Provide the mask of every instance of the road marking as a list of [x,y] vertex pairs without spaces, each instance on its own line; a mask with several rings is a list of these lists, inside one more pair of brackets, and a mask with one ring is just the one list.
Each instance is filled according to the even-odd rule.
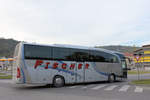
[[104,90],[109,91],[110,91],[117,87],[119,85],[114,85],[110,86],[104,89]]
[[82,86],[82,89],[86,89],[87,87],[88,86],[84,86],[83,88]]
[[129,85],[125,85],[118,90],[121,92],[126,92],[130,86]]
[[135,90],[133,91],[137,93],[142,93],[143,92],[143,88],[136,86]]
[[72,86],[67,88],[73,88],[71,89],[78,87],[76,86]]
[[87,85],[80,88],[83,89],[90,88],[96,85]]
[[93,90],[97,90],[106,86],[107,85],[101,85],[91,88]]

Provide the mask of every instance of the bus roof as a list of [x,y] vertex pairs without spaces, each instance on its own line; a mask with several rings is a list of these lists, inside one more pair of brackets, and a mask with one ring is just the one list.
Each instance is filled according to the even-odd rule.
[[20,43],[31,45],[44,46],[48,46],[57,47],[70,48],[79,49],[92,50],[101,51],[115,55],[116,55],[113,51],[104,49],[102,48],[98,48],[83,46],[76,45],[64,44],[41,44],[37,43],[39,44],[35,43],[30,43],[22,42]]

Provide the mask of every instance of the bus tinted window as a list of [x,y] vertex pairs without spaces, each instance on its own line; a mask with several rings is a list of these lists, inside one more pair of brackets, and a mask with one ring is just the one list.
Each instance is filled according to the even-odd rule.
[[109,54],[108,59],[107,57],[108,61],[108,62],[113,63],[118,63],[119,61],[117,57],[113,55]]
[[51,59],[52,57],[52,48],[45,46],[30,45],[24,45],[25,58],[28,59]]
[[70,49],[70,53],[69,60],[74,61],[78,60],[77,59],[77,55],[76,54],[77,50],[75,49]]
[[69,48],[57,47],[43,46],[33,45],[29,45],[25,44],[24,47],[25,59],[42,59],[57,60],[74,61],[79,61],[83,62],[84,61],[99,62],[116,63],[120,62],[119,61],[118,58],[114,55],[101,51],[91,50],[77,49]]
[[81,52],[82,56],[81,54],[81,59],[84,61],[89,61],[89,51],[87,50],[82,50]]
[[90,61],[97,62],[105,62],[105,57],[103,57],[101,52],[97,51],[90,51],[89,58]]
[[118,63],[119,61],[117,57],[117,56],[107,53],[102,53],[105,55],[102,55],[106,57],[105,58],[106,62],[114,63]]
[[111,54],[100,51],[90,51],[89,60],[95,62],[103,62],[114,63],[118,63],[118,58],[115,56]]
[[76,49],[72,49],[71,52],[73,56],[72,55],[73,59],[73,60],[80,61],[89,61],[89,51],[88,50]]
[[53,49],[53,59],[56,60],[61,60],[76,61],[87,61],[88,59],[88,51],[79,49],[75,49],[65,48],[60,48],[56,47],[54,48]]
[[65,48],[54,47],[53,50],[53,59],[56,60],[70,60],[71,53],[70,50],[71,49]]
[[125,58],[126,57],[122,54],[116,53],[115,54],[119,56],[121,60],[124,60]]

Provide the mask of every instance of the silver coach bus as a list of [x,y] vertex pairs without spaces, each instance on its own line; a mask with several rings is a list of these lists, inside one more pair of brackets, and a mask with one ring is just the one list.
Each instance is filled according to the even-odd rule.
[[94,48],[77,46],[57,45],[44,45],[28,43],[27,43],[22,42],[17,45],[15,50],[14,57],[15,60],[13,66],[13,79],[15,83],[24,84],[52,84],[56,87],[60,87],[66,85],[64,84],[85,83],[89,82],[106,81],[113,82],[119,78],[126,78],[125,75],[124,69],[122,65],[122,61],[120,57],[116,54],[103,49]]

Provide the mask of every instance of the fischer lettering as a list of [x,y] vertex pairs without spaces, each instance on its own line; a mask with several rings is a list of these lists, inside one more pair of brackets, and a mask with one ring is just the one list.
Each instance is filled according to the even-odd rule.
[[[78,63],[77,65],[74,63],[69,64],[65,63],[61,63],[55,62],[53,63],[49,62],[45,62],[42,60],[36,60],[34,67],[35,69],[40,66],[43,65],[45,65],[45,67],[43,68],[48,69],[48,65],[49,67],[51,65],[53,69],[61,68],[65,70],[65,68],[66,70],[68,65],[69,67],[69,69],[72,70],[76,67],[79,69],[82,69],[84,67],[82,63]],[[89,68],[89,64],[87,63],[85,63],[85,69],[88,69]]]

